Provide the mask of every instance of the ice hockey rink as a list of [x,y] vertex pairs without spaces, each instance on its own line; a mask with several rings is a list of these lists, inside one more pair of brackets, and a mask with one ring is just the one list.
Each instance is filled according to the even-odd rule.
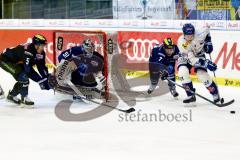
[[[0,159],[4,160],[17,159],[31,160],[54,159],[64,160],[69,159],[126,159],[136,159],[140,160],[151,159],[183,159],[181,160],[212,159],[224,160],[226,159],[237,160],[240,155],[239,151],[240,145],[240,128],[239,89],[232,87],[220,87],[220,91],[225,100],[235,99],[235,103],[230,106],[223,108],[218,108],[199,98],[197,99],[196,106],[184,106],[181,102],[185,95],[183,91],[178,88],[180,95],[179,100],[174,100],[169,93],[162,96],[149,99],[137,102],[135,107],[136,111],[132,114],[142,113],[143,114],[158,113],[160,109],[162,113],[171,114],[191,114],[191,120],[178,122],[161,121],[132,121],[121,118],[124,114],[118,111],[113,111],[103,116],[93,120],[84,122],[69,122],[63,121],[56,117],[54,110],[57,103],[62,100],[67,99],[71,100],[71,97],[58,94],[54,95],[53,91],[41,91],[38,85],[31,81],[29,94],[35,102],[35,109],[20,108],[4,99],[0,101]],[[81,113],[95,108],[96,104],[87,104],[83,102],[74,102],[71,109],[72,113]],[[0,73],[1,77],[0,82],[6,92],[11,88],[14,83],[14,79],[0,68]],[[199,93],[211,98],[208,94],[206,89],[200,84],[194,84]],[[128,106],[124,103],[120,101],[119,108],[128,108]],[[146,91],[146,86],[138,87],[138,90]],[[229,114],[232,110],[236,111],[236,114]]]

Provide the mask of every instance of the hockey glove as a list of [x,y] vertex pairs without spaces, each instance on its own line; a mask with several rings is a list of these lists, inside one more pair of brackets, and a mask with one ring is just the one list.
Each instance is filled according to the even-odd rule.
[[201,67],[209,69],[211,71],[216,71],[217,69],[217,65],[211,61],[207,59],[203,60],[205,59],[199,59],[199,61],[193,66],[197,67]]
[[204,51],[209,54],[213,51],[213,47],[211,43],[209,44],[204,44]]
[[210,60],[206,60],[207,66],[207,68],[211,71],[216,71],[217,69],[217,65],[211,61]]
[[38,82],[41,89],[44,90],[50,90],[51,88],[48,82],[48,78],[45,78],[43,79]]
[[166,80],[168,76],[168,71],[164,69],[165,70],[161,70],[160,73],[161,80]]

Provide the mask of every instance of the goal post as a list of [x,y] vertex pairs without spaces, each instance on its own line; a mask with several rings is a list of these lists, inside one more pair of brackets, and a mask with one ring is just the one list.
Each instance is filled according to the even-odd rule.
[[108,99],[109,95],[108,76],[108,62],[107,43],[107,35],[105,32],[99,31],[55,31],[53,34],[54,39],[53,46],[53,63],[55,67],[58,65],[58,57],[60,53],[72,47],[81,45],[84,40],[87,39],[91,39],[95,46],[95,51],[96,51],[101,54],[104,58],[104,76],[106,79],[105,96],[106,100]]

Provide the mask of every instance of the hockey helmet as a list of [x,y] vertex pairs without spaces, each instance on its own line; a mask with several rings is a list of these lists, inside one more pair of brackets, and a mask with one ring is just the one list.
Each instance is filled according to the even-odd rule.
[[165,38],[163,41],[164,48],[167,49],[173,49],[174,48],[174,44],[171,38]]
[[47,40],[44,36],[40,34],[36,34],[32,39],[32,43],[36,45],[43,45],[47,44]]
[[191,35],[195,34],[195,28],[191,23],[187,23],[183,25],[182,30],[184,35]]

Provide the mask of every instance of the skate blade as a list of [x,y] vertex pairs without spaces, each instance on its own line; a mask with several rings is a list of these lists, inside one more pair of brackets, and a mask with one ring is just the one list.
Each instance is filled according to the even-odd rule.
[[84,102],[83,99],[73,99],[73,102]]
[[17,103],[12,101],[8,99],[6,99],[6,101],[16,105],[20,105],[22,103]]
[[33,109],[35,108],[34,105],[28,105],[21,103],[20,106],[20,108]]
[[190,103],[184,103],[184,107],[189,108],[193,107],[197,107],[196,102],[192,102]]

